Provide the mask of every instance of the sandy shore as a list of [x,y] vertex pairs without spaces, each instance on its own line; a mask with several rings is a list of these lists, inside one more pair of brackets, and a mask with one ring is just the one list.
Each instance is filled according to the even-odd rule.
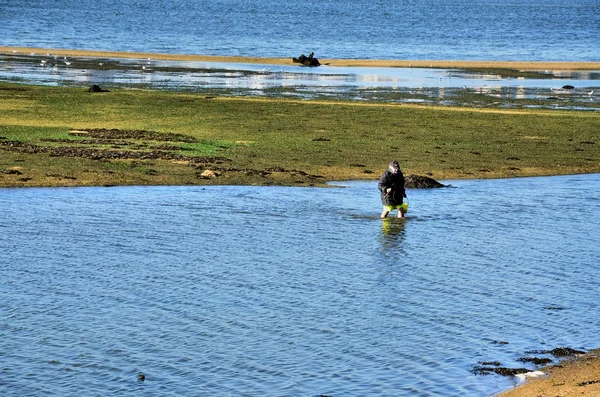
[[[512,61],[472,61],[450,60],[391,60],[329,59],[319,58],[320,63],[332,66],[343,67],[420,67],[477,69],[481,68],[492,69],[541,70],[600,70],[600,62],[540,62]],[[292,65],[292,58],[252,57],[197,55],[149,53],[141,52],[121,52],[40,48],[0,46],[0,54],[34,54],[39,55],[50,54],[58,56],[104,58],[120,58],[143,59],[149,58],[157,60],[214,62],[259,64]],[[293,54],[298,57],[301,54]]]
[[543,372],[548,375],[538,378],[530,378],[522,385],[516,388],[498,395],[497,397],[553,397],[557,396],[564,397],[584,396],[595,397],[600,396],[600,348],[589,352],[584,355],[561,362],[559,364],[542,369]]

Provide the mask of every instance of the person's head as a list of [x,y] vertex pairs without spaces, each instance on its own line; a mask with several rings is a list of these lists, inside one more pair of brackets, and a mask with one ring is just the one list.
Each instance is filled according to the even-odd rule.
[[389,170],[393,173],[395,174],[396,173],[400,170],[400,167],[398,161],[394,160],[389,164]]

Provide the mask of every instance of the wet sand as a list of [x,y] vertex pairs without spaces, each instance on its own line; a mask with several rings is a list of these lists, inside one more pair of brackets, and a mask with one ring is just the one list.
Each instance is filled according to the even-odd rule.
[[[332,59],[318,58],[321,64],[339,67],[396,67],[400,68],[407,67],[431,68],[494,69],[540,70],[600,70],[600,62],[544,62],[480,61],[441,60],[380,60],[358,59]],[[143,52],[122,52],[37,48],[0,46],[0,54],[34,54],[38,55],[49,54],[59,56],[102,58],[152,59],[156,60],[213,62],[259,64],[292,65],[292,56],[286,58],[254,57],[195,55],[147,53]],[[293,54],[294,57],[301,54]]]
[[530,378],[522,385],[516,388],[498,395],[497,397],[552,397],[559,396],[563,397],[582,396],[600,396],[600,348],[589,352],[584,355],[561,362],[557,364],[541,370],[547,375],[539,378]]

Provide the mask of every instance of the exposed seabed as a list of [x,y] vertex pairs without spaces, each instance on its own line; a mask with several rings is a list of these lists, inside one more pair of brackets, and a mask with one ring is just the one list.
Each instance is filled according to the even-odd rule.
[[[364,101],[482,107],[562,109],[600,111],[600,65],[575,63],[542,63],[415,61],[332,60],[319,67],[304,67],[287,60],[272,58],[206,57],[181,55],[112,53],[82,51],[67,51],[47,52],[31,49],[12,49],[0,47],[0,80],[47,85],[103,85],[111,87],[141,88],[196,92],[210,92],[220,95],[308,99]],[[534,69],[553,66],[557,69]],[[583,68],[599,67],[591,70]]]

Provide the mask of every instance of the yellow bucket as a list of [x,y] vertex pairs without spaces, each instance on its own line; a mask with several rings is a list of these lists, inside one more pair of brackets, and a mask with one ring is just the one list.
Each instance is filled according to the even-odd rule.
[[403,202],[405,203],[401,204],[401,208],[403,212],[403,213],[407,213],[408,211],[408,202]]

